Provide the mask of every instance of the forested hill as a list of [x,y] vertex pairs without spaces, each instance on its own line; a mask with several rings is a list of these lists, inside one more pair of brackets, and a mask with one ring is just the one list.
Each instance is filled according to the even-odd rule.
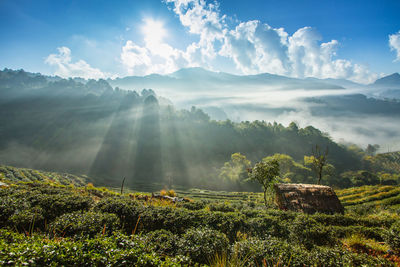
[[160,98],[151,90],[144,90],[140,93],[114,89],[104,80],[80,82],[76,80],[52,79],[36,74],[32,74],[21,71],[3,70],[0,74],[0,126],[0,164],[89,175],[99,183],[110,185],[119,184],[125,176],[128,186],[138,186],[150,183],[210,186],[218,184],[217,178],[220,169],[230,158],[232,153],[239,152],[253,162],[275,153],[283,153],[291,156],[297,161],[302,161],[305,154],[310,156],[312,147],[317,144],[324,148],[329,146],[329,159],[339,173],[360,167],[361,161],[354,153],[332,141],[327,135],[311,126],[299,128],[293,123],[286,127],[278,123],[260,121],[236,123],[229,121],[213,121],[202,111],[194,107],[190,110],[176,110],[167,100]]

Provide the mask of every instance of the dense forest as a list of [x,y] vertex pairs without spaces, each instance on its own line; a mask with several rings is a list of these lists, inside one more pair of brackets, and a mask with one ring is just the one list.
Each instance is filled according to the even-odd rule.
[[[104,80],[64,79],[5,69],[0,72],[0,163],[10,165],[71,173],[90,176],[95,183],[116,186],[126,177],[126,186],[143,189],[150,184],[190,186],[219,189],[242,190],[255,190],[257,186],[246,182],[246,168],[266,157],[279,158],[281,165],[281,178],[286,181],[316,183],[315,174],[304,159],[312,154],[312,148],[316,145],[329,151],[327,168],[322,183],[342,187],[379,182],[378,172],[385,169],[373,169],[366,156],[373,156],[375,151],[337,144],[327,134],[311,126],[300,128],[294,122],[286,127],[276,122],[255,121],[249,122],[215,121],[200,109],[193,107],[189,110],[177,110],[169,100],[158,96],[152,89],[143,89],[140,93],[113,88]],[[386,178],[397,183],[399,177],[383,172],[391,177]],[[360,169],[367,173],[359,174]]]

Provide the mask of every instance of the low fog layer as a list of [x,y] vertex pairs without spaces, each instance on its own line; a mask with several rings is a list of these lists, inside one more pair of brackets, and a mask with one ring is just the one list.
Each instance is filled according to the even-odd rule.
[[271,122],[275,121],[287,125],[293,121],[302,127],[312,125],[329,134],[335,141],[347,143],[354,143],[364,147],[370,144],[380,144],[383,152],[396,150],[400,149],[400,138],[398,134],[400,126],[400,75],[396,74],[380,79],[369,85],[364,85],[345,80],[335,79],[298,79],[275,75],[267,74],[240,76],[223,73],[210,72],[200,68],[191,68],[178,71],[169,75],[152,75],[141,77],[134,76],[108,80],[111,85],[126,89],[153,88],[160,95],[170,99],[178,108],[189,108],[194,105],[204,110],[214,119],[219,120],[229,119],[235,121],[244,121],[263,120]]
[[[109,82],[104,80],[63,79],[18,71],[6,70],[0,72],[0,164],[89,175],[101,184],[119,186],[125,176],[129,185],[144,189],[148,184],[159,183],[163,186],[174,184],[186,186],[207,186],[214,189],[219,188],[218,172],[230,158],[233,153],[240,152],[252,162],[256,162],[267,156],[277,153],[287,154],[298,162],[303,162],[305,155],[310,155],[312,146],[329,147],[330,161],[339,173],[360,168],[361,160],[353,151],[332,141],[329,136],[336,141],[346,143],[353,142],[365,148],[368,144],[380,144],[383,151],[396,149],[400,120],[400,103],[396,100],[386,100],[371,97],[377,85],[345,88],[346,80],[337,85],[334,80],[294,79],[273,75],[238,76],[210,72],[200,69],[186,69],[168,76],[151,76],[145,87],[158,89],[126,90],[140,88],[145,85],[135,85],[131,80],[142,81],[150,77],[129,77]],[[360,93],[371,92],[370,97]]]

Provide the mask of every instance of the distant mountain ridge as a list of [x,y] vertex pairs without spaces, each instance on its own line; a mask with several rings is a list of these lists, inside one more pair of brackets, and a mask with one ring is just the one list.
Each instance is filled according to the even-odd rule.
[[393,73],[393,74],[386,76],[376,80],[375,82],[369,85],[369,88],[374,92],[374,96],[379,98],[394,99],[400,99],[400,74],[398,73]]
[[400,88],[400,74],[398,73],[393,73],[393,74],[386,76],[382,78],[378,79],[374,82],[374,85],[387,86],[396,86]]
[[122,78],[110,79],[106,80],[112,85],[125,89],[129,89],[141,87],[146,88],[165,88],[186,89],[193,88],[197,91],[204,91],[208,89],[214,89],[221,86],[229,87],[234,90],[238,86],[242,85],[259,86],[279,86],[283,89],[293,89],[297,88],[313,90],[318,89],[344,89],[342,86],[331,81],[319,79],[302,79],[289,77],[266,73],[251,75],[238,75],[221,72],[211,71],[198,67],[192,68],[184,68],[172,73],[164,75],[156,74],[152,74],[144,76],[127,76]]

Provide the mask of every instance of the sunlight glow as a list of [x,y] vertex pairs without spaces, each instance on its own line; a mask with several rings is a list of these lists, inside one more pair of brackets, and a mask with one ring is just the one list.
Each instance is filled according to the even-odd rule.
[[142,27],[142,31],[145,37],[145,41],[149,43],[160,43],[167,34],[167,33],[162,22],[161,21],[157,21],[150,18],[144,20],[145,24]]

